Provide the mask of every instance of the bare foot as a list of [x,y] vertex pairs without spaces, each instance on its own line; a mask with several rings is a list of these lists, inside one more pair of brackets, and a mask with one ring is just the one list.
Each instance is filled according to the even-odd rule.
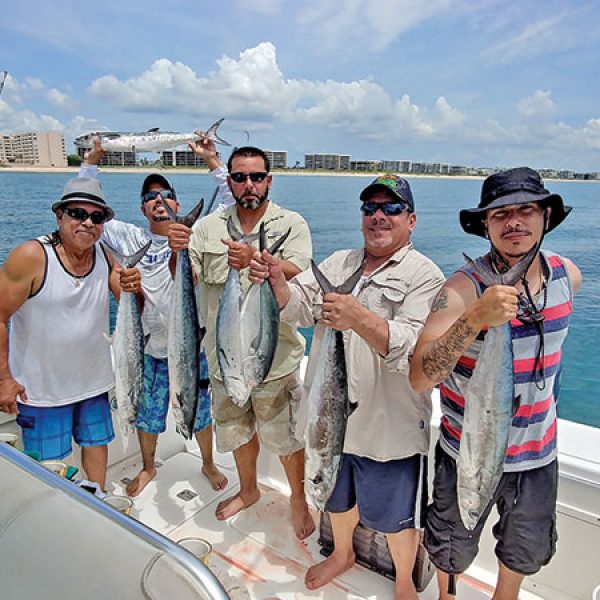
[[215,513],[216,518],[219,520],[224,520],[236,514],[242,510],[249,507],[258,501],[260,497],[260,493],[258,489],[255,492],[246,496],[242,497],[241,492],[218,503]]
[[138,496],[144,489],[147,485],[156,475],[156,469],[154,468],[150,470],[141,470],[134,480],[129,483],[126,489],[127,494],[132,497]]
[[348,556],[339,556],[334,552],[323,561],[309,568],[305,577],[305,584],[308,589],[313,590],[317,589],[327,584],[336,577],[351,568],[355,562],[355,555],[353,552]]
[[213,489],[218,491],[223,489],[227,486],[228,480],[226,476],[220,471],[214,463],[209,464],[211,465],[203,464],[202,472],[209,481]]
[[315,530],[315,523],[309,511],[307,503],[304,496],[300,498],[291,498],[290,502],[292,517],[292,523],[296,536],[299,540],[303,540],[312,534]]

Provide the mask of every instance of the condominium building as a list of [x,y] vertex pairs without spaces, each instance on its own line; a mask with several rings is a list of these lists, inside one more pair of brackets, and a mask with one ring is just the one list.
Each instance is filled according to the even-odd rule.
[[160,162],[164,166],[191,167],[207,167],[206,161],[201,157],[197,155],[191,150],[170,150],[161,152]]
[[0,161],[11,163],[22,164],[44,167],[62,167],[67,166],[67,158],[65,148],[64,137],[60,132],[53,131],[49,132],[24,132],[7,135],[0,135],[2,139],[0,154]]
[[351,155],[329,154],[305,154],[305,169],[312,170],[350,170]]
[[[98,163],[98,166],[105,166],[112,167],[110,166],[125,167],[133,167],[138,166],[137,152],[127,151],[122,152],[118,151],[106,151],[105,153]],[[77,153],[82,159],[87,150],[86,148],[77,147]]]
[[411,161],[405,160],[382,160],[381,163],[381,170],[383,171],[395,173],[407,173],[411,172],[412,166]]
[[287,151],[263,150],[269,159],[271,168],[279,168],[283,169],[287,168],[288,160],[288,155]]
[[359,171],[372,172],[381,170],[382,161],[378,160],[361,160],[359,161],[350,161],[350,170],[355,171]]

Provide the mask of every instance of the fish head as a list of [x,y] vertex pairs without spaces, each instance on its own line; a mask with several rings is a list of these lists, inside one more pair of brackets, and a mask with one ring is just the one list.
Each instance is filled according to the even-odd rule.
[[333,460],[328,461],[317,459],[311,459],[310,453],[307,453],[307,459],[305,473],[305,486],[307,494],[318,510],[325,511],[326,504],[332,493],[336,483],[339,464],[339,459],[333,456]]
[[468,530],[472,531],[480,520],[482,512],[482,503],[480,495],[476,491],[468,489],[462,488],[459,493],[459,510],[463,524]]
[[94,139],[98,137],[98,133],[90,133],[85,135],[79,136],[75,138],[74,142],[77,147],[86,148],[92,148],[94,144]]

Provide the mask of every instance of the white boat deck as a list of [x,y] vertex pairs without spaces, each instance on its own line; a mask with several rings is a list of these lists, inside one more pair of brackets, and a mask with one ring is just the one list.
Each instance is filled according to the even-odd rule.
[[[209,565],[225,585],[233,598],[248,598],[265,600],[317,598],[332,599],[385,599],[394,597],[394,582],[364,567],[357,565],[318,591],[307,590],[303,583],[307,568],[322,559],[317,531],[305,541],[297,541],[290,523],[288,498],[275,480],[261,481],[261,498],[257,504],[224,522],[216,520],[214,513],[218,501],[236,492],[239,486],[232,458],[222,455],[218,455],[218,462],[229,478],[229,484],[225,490],[215,492],[201,473],[201,460],[195,452],[180,452],[165,460],[157,470],[157,476],[134,501],[132,516],[175,541],[188,537],[200,537],[210,542],[214,548]],[[481,600],[491,598],[493,589],[469,573],[458,582],[458,597],[465,600]],[[125,493],[123,479],[133,478],[139,470],[139,463],[129,462],[125,465],[116,465],[109,473],[108,492]],[[430,600],[437,598],[437,586],[434,578],[419,598]],[[521,597],[525,600],[534,600],[539,597],[524,591]],[[318,514],[315,510],[314,517],[318,523]]]

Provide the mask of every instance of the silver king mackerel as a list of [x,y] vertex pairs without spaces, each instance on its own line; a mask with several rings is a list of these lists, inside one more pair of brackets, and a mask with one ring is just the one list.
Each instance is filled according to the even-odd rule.
[[105,151],[130,152],[158,152],[174,148],[181,145],[198,141],[204,139],[209,139],[219,144],[229,146],[230,144],[217,135],[217,130],[225,118],[221,118],[209,127],[207,131],[203,133],[199,130],[192,133],[162,132],[157,128],[152,128],[145,132],[96,132],[75,138],[75,145],[81,148],[92,148],[96,139],[100,141],[101,146]]
[[[457,465],[457,497],[461,518],[466,529],[473,530],[491,500],[502,474],[511,423],[519,401],[514,395],[513,352],[510,324],[506,323],[500,326],[488,328],[465,397],[464,416]],[[500,284],[514,286],[525,274],[538,250],[536,246],[515,265],[505,273],[495,273],[486,260],[480,257],[475,261],[464,255],[466,261],[487,287]]]
[[[112,345],[115,369],[115,404],[124,434],[133,433],[136,429],[136,420],[138,409],[144,390],[144,354],[145,340],[140,312],[136,294],[122,290],[120,296],[115,327],[112,338]],[[119,264],[125,268],[134,267],[146,253],[152,242],[150,241],[131,256],[124,256],[105,243]]]
[[[325,506],[336,484],[343,450],[347,420],[357,406],[349,400],[343,333],[328,327],[323,336],[317,360],[317,365],[308,396],[308,409],[306,435],[306,445],[305,482],[307,494],[320,511],[325,511]],[[364,264],[340,286],[334,287],[311,260],[313,273],[324,294],[331,293],[349,294],[353,291],[361,277],[364,269]]]
[[[192,437],[198,402],[198,378],[201,342],[204,336],[205,329],[199,324],[192,267],[187,249],[182,249],[177,254],[173,290],[169,315],[167,340],[168,352],[169,394],[177,431],[187,439]],[[184,217],[177,216],[168,204],[163,201],[164,207],[172,221],[182,223],[191,228],[201,214],[204,204],[203,199]]]
[[[280,312],[270,281],[266,280],[259,284],[252,284],[246,294],[241,309],[241,347],[246,353],[243,359],[243,375],[249,394],[254,387],[261,384],[269,373],[274,358],[279,336]],[[276,254],[290,234],[291,228],[271,245],[268,251],[272,256]],[[265,225],[261,223],[259,233],[259,246],[261,251],[267,248]]]

